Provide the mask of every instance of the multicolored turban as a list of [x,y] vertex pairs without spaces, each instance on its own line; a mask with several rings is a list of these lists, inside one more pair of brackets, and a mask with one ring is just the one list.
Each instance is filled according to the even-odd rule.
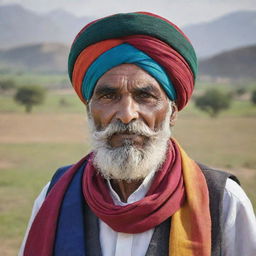
[[129,63],[134,64],[143,69],[156,79],[162,87],[170,99],[176,101],[179,111],[186,105],[192,94],[197,72],[197,58],[194,49],[186,35],[174,24],[160,16],[151,13],[141,12],[136,13],[118,14],[93,21],[84,27],[77,35],[72,45],[70,52],[68,66],[69,76],[73,86],[80,99],[85,103],[91,98],[95,86],[99,78],[110,69],[121,64]]

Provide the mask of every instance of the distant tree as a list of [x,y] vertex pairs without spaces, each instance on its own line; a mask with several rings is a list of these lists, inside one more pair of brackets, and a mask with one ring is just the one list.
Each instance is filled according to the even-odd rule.
[[241,96],[245,94],[246,93],[246,89],[242,87],[240,89],[239,87],[236,91],[236,94],[239,96]]
[[37,105],[42,104],[45,98],[45,94],[46,92],[44,88],[40,86],[35,86],[30,85],[26,86],[19,87],[14,97],[15,101],[20,104],[25,106],[25,110],[28,114],[29,113],[32,111],[32,107],[35,105]]
[[254,104],[256,104],[256,90],[254,90],[251,95],[251,102]]
[[220,91],[217,89],[209,89],[201,96],[199,96],[195,99],[195,103],[196,107],[197,107],[203,111],[207,112],[211,117],[217,117],[220,112],[225,109],[227,109],[230,107],[232,96],[228,93],[224,93]]
[[70,102],[65,98],[62,97],[61,99],[60,97],[59,104],[61,107],[69,107],[70,106]]
[[11,90],[16,88],[16,85],[14,81],[10,79],[3,79],[5,80],[0,80],[0,90],[4,92],[7,91]]

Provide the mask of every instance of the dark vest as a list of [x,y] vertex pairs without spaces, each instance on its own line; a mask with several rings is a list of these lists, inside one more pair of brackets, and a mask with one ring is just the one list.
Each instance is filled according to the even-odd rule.
[[[221,256],[222,240],[222,215],[221,217],[222,209],[222,205],[224,190],[227,178],[231,178],[239,184],[239,182],[236,177],[230,174],[225,172],[212,169],[202,164],[198,164],[200,167],[205,177],[208,186],[210,203],[210,208],[212,227],[212,241],[211,256]],[[85,226],[86,226],[85,230],[86,242],[85,240],[86,250],[86,255],[89,256],[102,256],[102,255],[99,237],[99,220],[95,215],[90,209],[86,203],[85,205]],[[171,218],[164,222],[157,226],[156,226],[151,240],[147,251],[146,256],[168,256],[169,252],[169,238],[170,232]],[[66,166],[58,169],[54,175],[52,179],[47,193],[48,193],[61,176],[68,170],[70,166]]]

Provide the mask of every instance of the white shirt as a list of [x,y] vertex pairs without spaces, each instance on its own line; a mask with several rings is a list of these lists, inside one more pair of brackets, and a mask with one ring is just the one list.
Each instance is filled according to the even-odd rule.
[[[230,179],[227,179],[226,185],[224,190],[223,207],[223,247],[222,256],[256,256],[256,221],[252,206],[250,201],[243,190],[237,183]],[[116,232],[110,228],[107,224],[100,220],[100,241],[103,256],[145,256],[148,247],[154,231],[154,228],[145,232],[137,234],[129,234]],[[109,189],[114,202],[117,205],[126,205],[137,201],[143,198],[147,192],[152,182],[153,175],[149,174],[137,190],[131,194],[126,203],[122,202],[117,194],[111,186],[110,182],[108,182]],[[19,256],[22,256],[27,235],[33,221],[45,198],[50,183],[48,183],[35,201],[24,240],[20,249]]]

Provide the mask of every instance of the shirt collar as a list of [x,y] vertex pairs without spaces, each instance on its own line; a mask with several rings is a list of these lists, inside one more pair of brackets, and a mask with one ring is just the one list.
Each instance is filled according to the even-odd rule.
[[107,182],[110,192],[110,194],[112,198],[115,205],[117,205],[124,206],[138,201],[144,198],[150,187],[153,181],[154,176],[155,172],[153,171],[151,171],[145,178],[140,186],[128,197],[127,202],[122,202],[119,196],[113,188],[109,179]]

